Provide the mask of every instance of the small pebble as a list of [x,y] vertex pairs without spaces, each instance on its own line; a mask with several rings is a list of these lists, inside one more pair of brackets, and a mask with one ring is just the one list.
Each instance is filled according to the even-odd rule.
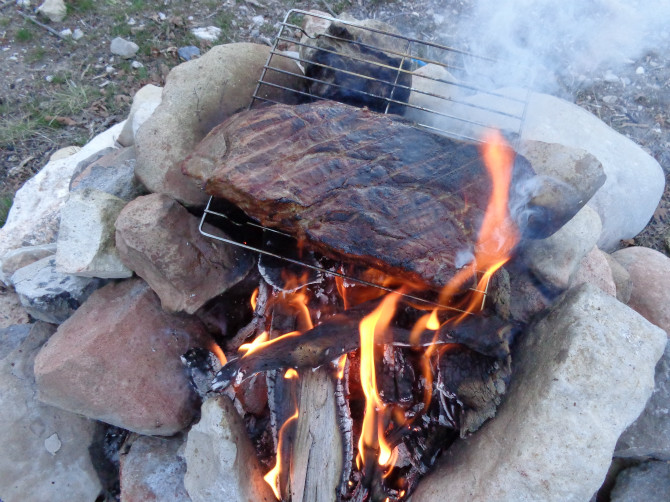
[[195,58],[199,57],[201,53],[199,48],[195,46],[186,46],[178,49],[178,57],[184,61],[188,61]]
[[54,77],[52,76],[54,75],[47,75],[46,77],[45,75],[45,80],[50,83],[52,82]]
[[141,62],[137,61],[133,61],[131,64],[131,67],[135,69],[143,68],[144,66]]
[[83,31],[81,29],[77,28],[73,31],[72,36],[73,40],[77,40],[81,39],[84,35]]
[[113,66],[109,65],[105,67],[105,72],[109,74],[113,73],[115,70]]
[[635,72],[635,73],[639,75],[643,75],[645,72],[644,68],[642,66],[638,66]]
[[167,19],[167,15],[164,13],[159,11],[158,16],[161,21],[165,21]]
[[602,98],[602,101],[608,104],[614,104],[617,100],[618,99],[617,96],[611,95],[607,95]]
[[265,21],[264,17],[261,15],[259,15],[252,17],[252,19],[251,19],[254,24],[259,26],[263,24]]
[[54,433],[45,440],[44,443],[45,448],[50,454],[55,455],[60,449],[62,445],[61,441],[56,433]]
[[71,29],[67,28],[60,31],[59,34],[62,38],[72,37],[73,33]]
[[604,76],[604,81],[610,83],[614,83],[619,82],[619,77],[614,74],[613,72],[609,71],[607,71]]
[[127,24],[127,25],[134,26],[136,24],[136,20],[132,17],[128,19]]

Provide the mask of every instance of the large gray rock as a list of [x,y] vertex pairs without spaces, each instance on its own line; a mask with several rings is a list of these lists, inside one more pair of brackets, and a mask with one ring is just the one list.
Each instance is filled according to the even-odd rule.
[[158,299],[145,282],[138,279],[131,279],[117,284],[110,284],[94,293],[58,330],[35,358],[35,371],[40,399],[46,403],[142,434],[153,435],[171,435],[181,430],[191,422],[197,410],[197,398],[188,381],[180,357],[192,347],[207,347],[212,342],[200,321],[191,317],[169,315],[161,310]]
[[518,347],[515,371],[508,393],[496,417],[470,438],[455,443],[444,455],[433,472],[423,479],[412,498],[413,502],[442,500],[446,493],[452,500],[487,501],[586,501],[598,490],[608,470],[617,439],[623,430],[638,416],[653,389],[654,366],[663,352],[666,341],[665,333],[625,305],[593,286],[586,284],[567,292],[560,298],[545,317],[529,327]]
[[[523,103],[527,103],[522,124],[503,115],[480,109],[466,108],[470,119],[492,126],[519,132],[523,141],[532,140],[558,144],[588,152],[601,163],[607,179],[588,204],[599,213],[602,223],[602,231],[597,243],[599,248],[609,252],[618,247],[620,240],[634,237],[643,229],[651,218],[664,191],[665,179],[662,168],[657,161],[629,139],[615,131],[590,113],[574,104],[556,97],[539,93],[531,93],[517,88],[499,89],[500,93],[520,101],[514,101],[506,98],[482,94],[471,97],[468,102],[485,108],[522,115],[524,111]],[[463,113],[463,105],[455,104],[455,113]]]
[[611,502],[639,502],[662,501],[667,500],[670,493],[670,463],[658,461],[651,461],[623,470],[617,477],[615,485],[611,493]]
[[611,256],[623,266],[630,275],[632,283],[631,293],[628,305],[650,321],[663,329],[670,335],[670,296],[670,258],[663,254],[650,248],[640,247],[630,247],[615,252]]
[[128,278],[134,273],[121,262],[115,244],[115,220],[127,202],[113,195],[93,189],[85,189],[73,192],[61,210],[61,221],[57,245],[56,262],[57,272],[86,277],[113,278]]
[[601,229],[600,219],[596,212],[587,206],[583,208],[569,221],[562,228],[546,239],[526,241],[523,248],[523,258],[529,269],[543,284],[555,290],[562,291],[567,288],[571,277],[579,266],[581,261],[594,246]]
[[67,12],[66,6],[63,0],[46,0],[37,8],[37,12],[43,15],[53,22],[58,23],[62,21],[65,17]]
[[616,446],[615,456],[620,457],[651,458],[670,461],[670,344],[668,344],[661,359],[657,364],[655,372],[655,389],[644,410],[634,423],[627,428],[620,438]]
[[33,360],[40,347],[51,335],[55,327],[42,323],[36,323],[19,345],[10,351],[0,349],[0,495],[4,502],[42,501],[67,502],[75,500],[94,501],[102,489],[91,460],[88,449],[92,441],[96,423],[87,419],[41,403],[35,397],[36,390],[33,372]]
[[151,84],[148,84],[137,91],[133,98],[133,100],[129,114],[123,129],[118,139],[119,143],[124,146],[130,146],[134,144],[136,134],[140,127],[152,114],[161,102],[162,88]]
[[[269,55],[270,47],[247,43],[237,43],[214,47],[200,58],[186,62],[172,69],[163,90],[161,103],[138,131],[135,140],[137,151],[136,175],[151,192],[164,193],[188,205],[204,205],[208,197],[193,181],[182,174],[180,164],[202,138],[214,127],[231,115],[248,107],[260,76]],[[268,79],[284,86],[296,87],[295,78],[275,72],[268,72]],[[295,62],[286,58],[275,56],[273,65],[289,72],[301,72]],[[276,92],[266,85],[263,96],[276,100]]]
[[0,262],[0,280],[9,284],[9,279],[17,270],[48,256],[55,255],[57,247],[55,243],[21,247],[8,251]]
[[21,303],[29,314],[36,319],[51,323],[60,324],[70,317],[79,306],[97,289],[102,286],[103,280],[96,278],[79,277],[61,273],[57,271],[55,257],[46,257],[16,271],[11,277],[11,281],[20,299]]
[[[163,194],[151,194],[136,199],[127,205],[120,214],[116,223],[116,243],[122,262],[147,281],[160,298],[164,309],[173,312],[182,311],[192,314],[208,301],[234,285],[246,276],[253,264],[253,257],[241,248],[204,237],[199,231],[200,220],[191,214],[175,200]],[[207,225],[205,230],[218,236],[217,230]]]
[[95,137],[78,152],[66,158],[48,163],[32,178],[25,183],[17,192],[5,224],[0,230],[0,260],[2,260],[8,251],[22,247],[56,242],[61,207],[68,198],[70,180],[79,162],[86,159],[96,152],[108,147],[114,146],[114,142],[124,124],[120,123]]
[[161,438],[144,436],[138,438],[133,442],[129,451],[120,457],[120,476],[121,498],[122,502],[144,502],[149,501],[190,502],[191,500],[184,486],[184,475],[186,471],[186,463],[179,451],[184,444],[185,437],[180,435],[170,438]]
[[129,147],[120,149],[106,149],[78,164],[70,182],[70,190],[75,191],[89,189],[95,189],[115,196],[124,200],[129,201],[147,192],[135,177],[134,172],[136,160],[135,148]]
[[135,43],[127,40],[120,37],[115,37],[110,44],[110,49],[111,53],[119,56],[125,59],[129,59],[133,57],[137,52],[139,50],[139,46]]
[[269,486],[263,479],[263,475],[253,445],[248,437],[244,423],[229,398],[224,395],[206,400],[202,406],[202,414],[199,422],[193,426],[189,432],[184,455],[186,459],[187,469],[184,482],[191,499],[195,502],[220,502],[239,501],[272,502],[276,500]]

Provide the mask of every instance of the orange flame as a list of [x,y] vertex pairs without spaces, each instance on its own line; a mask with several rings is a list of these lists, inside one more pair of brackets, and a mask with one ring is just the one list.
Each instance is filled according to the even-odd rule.
[[253,292],[250,299],[250,303],[253,311],[256,312],[258,293],[259,295],[259,288],[256,288]]
[[243,344],[237,349],[240,351],[246,352],[245,356],[254,351],[257,350],[260,345],[268,341],[269,335],[266,331],[264,331],[256,337],[252,342]]
[[226,356],[221,348],[216,342],[212,341],[209,348],[210,352],[211,352],[217,357],[223,367],[227,362]]
[[299,377],[298,373],[295,369],[291,368],[287,369],[284,375],[284,378],[287,379],[295,379]]
[[379,394],[377,386],[374,354],[375,342],[389,326],[395,311],[399,296],[395,294],[389,294],[382,301],[378,307],[361,321],[360,326],[361,348],[360,373],[362,389],[366,399],[366,406],[361,435],[358,446],[360,460],[365,464],[366,451],[379,449],[378,463],[383,466],[390,465],[394,460],[392,447],[385,441],[383,417],[386,407]]
[[[485,140],[481,148],[481,152],[487,172],[492,181],[492,190],[480,230],[475,250],[475,256],[470,266],[461,269],[442,291],[440,297],[440,303],[447,303],[459,292],[476,269],[484,273],[465,310],[471,312],[477,309],[484,297],[484,288],[495,271],[509,260],[511,252],[519,239],[519,231],[509,216],[508,205],[508,196],[514,162],[514,152],[507,144],[501,134],[497,131],[490,134]],[[466,313],[456,319],[461,320]]]
[[337,377],[338,381],[343,379],[347,361],[347,355],[345,352],[338,360],[338,366]]
[[284,433],[286,428],[293,420],[297,420],[299,413],[297,407],[295,413],[285,421],[279,432],[279,436],[277,448],[276,463],[275,465],[264,477],[265,482],[271,487],[277,500],[281,500],[281,496],[279,488],[279,477],[281,470],[281,464],[282,466],[281,457],[282,445],[284,437]]

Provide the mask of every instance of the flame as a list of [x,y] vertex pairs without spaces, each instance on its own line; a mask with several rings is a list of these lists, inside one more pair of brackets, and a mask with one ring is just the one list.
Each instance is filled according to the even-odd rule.
[[345,352],[338,360],[338,366],[337,377],[338,381],[343,379],[347,361],[347,355]]
[[286,428],[293,420],[297,420],[299,413],[297,406],[295,413],[285,421],[280,430],[277,448],[276,463],[275,465],[264,477],[265,482],[271,487],[277,500],[281,500],[281,496],[279,488],[279,477],[281,470],[281,464],[282,466],[281,457],[282,445]]
[[258,293],[259,295],[259,288],[256,288],[253,292],[250,299],[250,303],[253,311],[256,312]]
[[519,231],[509,216],[508,197],[514,162],[514,153],[499,132],[495,131],[485,138],[480,151],[488,174],[492,182],[492,190],[475,247],[475,257],[470,266],[461,269],[440,293],[440,303],[448,303],[463,287],[475,270],[483,272],[483,276],[478,282],[477,287],[470,299],[463,315],[459,316],[456,320],[461,320],[465,315],[478,309],[484,297],[484,290],[492,274],[509,260],[512,250],[519,240]]
[[384,437],[384,419],[386,404],[382,401],[377,388],[374,352],[375,342],[389,326],[395,311],[399,296],[395,294],[389,294],[382,301],[378,307],[361,321],[360,326],[361,348],[360,373],[362,389],[366,400],[366,406],[361,435],[358,446],[360,460],[364,465],[367,451],[379,449],[378,463],[383,466],[391,464],[393,460],[393,450]]
[[290,368],[285,372],[284,377],[286,379],[296,379],[299,377],[298,373],[295,369],[291,368]]
[[238,350],[246,352],[245,356],[254,351],[257,350],[260,345],[268,341],[269,335],[266,331],[264,331],[256,337],[251,343],[246,343],[241,345]]
[[227,362],[227,359],[223,351],[219,345],[216,342],[212,341],[209,348],[210,352],[211,352],[217,357],[223,367]]

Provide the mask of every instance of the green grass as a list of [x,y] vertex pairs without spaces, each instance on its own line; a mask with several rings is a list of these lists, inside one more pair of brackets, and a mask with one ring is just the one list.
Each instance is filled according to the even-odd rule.
[[10,209],[12,205],[13,199],[13,194],[0,194],[0,227],[4,226]]
[[45,48],[41,46],[31,49],[26,55],[26,61],[30,63],[36,63],[43,60],[45,57],[47,52]]
[[95,0],[70,0],[68,3],[68,7],[74,11],[80,14],[91,12],[96,8],[96,4]]
[[28,43],[34,39],[34,33],[31,29],[26,27],[22,27],[17,30],[14,38],[16,42],[21,43]]

